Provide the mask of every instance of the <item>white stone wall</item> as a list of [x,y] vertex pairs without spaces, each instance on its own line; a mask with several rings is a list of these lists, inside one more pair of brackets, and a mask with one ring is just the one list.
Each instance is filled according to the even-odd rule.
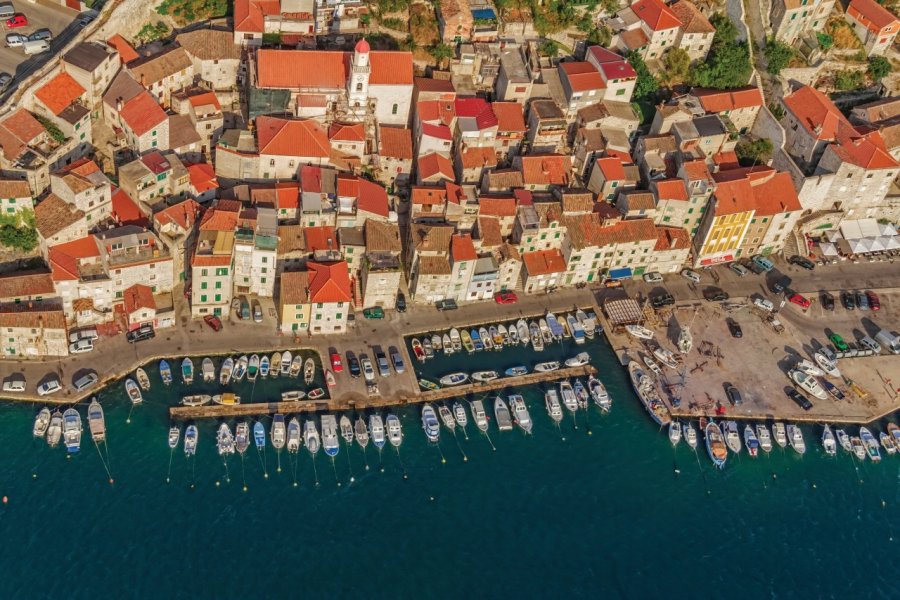
[[45,356],[68,356],[68,340],[66,330],[62,329],[19,327],[2,327],[0,330],[2,338],[2,355],[6,357],[25,358],[39,358]]
[[413,86],[409,85],[369,85],[369,98],[375,101],[375,116],[378,122],[382,124],[406,126],[408,124],[411,107]]
[[351,308],[351,303],[347,302],[342,302],[338,303],[313,303],[312,307],[310,323],[310,331],[314,334],[320,334],[325,335],[335,333],[342,333],[346,331],[347,327],[347,315]]

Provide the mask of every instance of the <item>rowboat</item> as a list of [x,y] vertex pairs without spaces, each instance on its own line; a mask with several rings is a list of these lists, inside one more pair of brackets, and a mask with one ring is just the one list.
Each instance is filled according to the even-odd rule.
[[659,395],[655,378],[645,372],[636,361],[631,361],[628,366],[630,377],[634,390],[652,419],[660,426],[667,425],[671,419],[669,411]]
[[730,450],[736,454],[739,454],[742,448],[740,434],[739,436],[737,424],[734,420],[730,421],[726,421],[722,427],[725,438],[726,444]]
[[227,406],[237,405],[240,404],[241,398],[237,395],[233,393],[228,392],[222,394],[212,395],[212,401],[217,404]]
[[494,407],[495,417],[499,431],[510,431],[513,427],[510,412],[508,407],[504,400],[499,396],[495,397]]
[[496,325],[491,325],[488,329],[488,333],[493,343],[494,349],[497,350],[502,349],[503,345],[503,336],[500,334],[499,329]]
[[626,325],[625,328],[628,333],[633,336],[640,339],[645,339],[649,340],[654,338],[654,332],[642,326],[638,325]]
[[302,368],[304,372],[304,381],[309,385],[312,381],[314,374],[315,364],[311,357],[304,363],[302,356],[299,354],[293,357],[290,368],[290,377],[299,377]]
[[545,407],[550,418],[557,423],[561,422],[563,415],[558,393],[555,389],[552,388],[545,391],[544,397],[545,401]]
[[323,388],[319,387],[309,391],[307,394],[308,399],[316,400],[322,398],[327,394]]
[[506,377],[516,377],[524,375],[528,373],[528,368],[524,366],[521,365],[507,368],[504,373]]
[[202,360],[201,367],[202,378],[204,382],[214,382],[215,378],[215,370],[213,362],[210,358],[207,357]]
[[419,362],[424,363],[426,358],[423,347],[421,341],[417,338],[413,338],[411,342],[411,346],[415,357]]
[[494,345],[492,337],[487,328],[482,327],[478,329],[479,338],[483,346],[484,350],[494,350]]
[[859,436],[870,459],[874,462],[879,462],[881,459],[878,443],[870,431],[865,427],[860,427]]
[[270,432],[271,441],[274,448],[279,451],[285,446],[286,440],[286,428],[284,415],[279,413],[274,415],[273,421]]
[[565,360],[565,366],[570,367],[576,367],[583,366],[588,364],[590,360],[590,355],[586,352],[582,352],[575,355],[575,356]]
[[815,352],[813,356],[816,362],[825,374],[832,377],[838,378],[842,375],[835,362],[830,359],[820,352]]
[[266,378],[269,376],[270,368],[270,359],[266,356],[261,356],[259,363],[259,373],[260,377]]
[[765,424],[757,424],[756,429],[757,437],[761,448],[767,453],[772,450],[772,439],[769,430]]
[[234,368],[234,359],[228,356],[223,363],[220,369],[219,379],[220,385],[225,385],[231,380]]
[[234,368],[232,374],[232,379],[237,382],[241,381],[247,373],[247,368],[249,363],[249,359],[246,355],[242,355],[235,363]]
[[558,361],[549,361],[537,363],[534,367],[534,372],[549,372],[557,370],[561,367]]
[[334,374],[329,370],[325,370],[325,375],[326,383],[327,387],[332,388],[336,386],[336,380]]
[[367,426],[362,416],[361,415],[357,417],[354,426],[354,432],[355,438],[360,447],[364,449],[366,448],[369,442],[369,435]]
[[468,332],[473,345],[476,352],[484,350],[484,345],[481,339],[480,334],[477,330],[472,329]]
[[567,381],[563,381],[559,385],[563,405],[570,413],[574,414],[578,409],[578,401],[571,383]]
[[102,407],[95,397],[93,397],[88,407],[88,418],[89,430],[94,443],[104,442],[106,433],[104,412]]
[[241,456],[245,453],[250,443],[250,428],[247,421],[242,421],[236,426],[235,437],[235,446],[237,451]]
[[822,442],[823,448],[826,454],[832,456],[836,455],[837,451],[837,446],[835,438],[829,426],[826,424],[823,429],[822,438]]
[[128,377],[125,382],[125,388],[129,398],[132,404],[139,404],[143,402],[142,394],[139,387],[135,381]]
[[423,390],[430,391],[440,389],[440,385],[427,379],[421,378],[418,381],[419,385]]
[[150,391],[151,384],[148,376],[145,370],[139,367],[135,372],[135,377],[138,383],[142,390],[146,391]]
[[554,340],[558,340],[562,339],[564,333],[564,329],[557,318],[553,313],[548,312],[546,316],[546,322],[552,336]]
[[797,425],[791,424],[787,424],[787,434],[790,445],[798,454],[805,454],[806,448],[801,429]]
[[509,401],[515,423],[527,434],[531,434],[533,425],[532,421],[523,396],[517,394],[509,395]]
[[553,336],[546,319],[542,318],[538,320],[538,324],[543,342],[545,344],[551,344],[553,341]]
[[688,445],[692,449],[696,449],[698,442],[697,433],[695,429],[690,421],[685,421],[682,427],[682,431],[683,437]]
[[302,390],[290,390],[281,393],[282,401],[298,401],[304,399],[306,396],[306,392]]
[[817,398],[823,400],[827,399],[827,395],[825,391],[815,378],[812,375],[797,369],[789,371],[789,375],[794,382],[802,389]]
[[454,351],[454,345],[449,334],[444,332],[442,339],[442,348],[445,355],[451,355]]
[[321,416],[322,434],[322,446],[327,456],[332,457],[336,456],[339,452],[340,447],[338,435],[338,428],[335,416],[331,414],[326,414]]
[[893,439],[892,436],[884,432],[879,432],[879,440],[883,449],[887,452],[888,455],[893,455],[897,452],[897,448]]
[[51,416],[47,432],[47,442],[50,447],[53,448],[59,443],[62,433],[63,415],[59,410],[55,410]]
[[657,347],[653,352],[654,356],[664,365],[672,369],[677,370],[679,366],[675,355],[671,350],[661,347]]
[[590,392],[595,404],[604,412],[608,412],[611,407],[611,401],[608,393],[603,383],[592,375],[590,375],[588,381],[588,385]]
[[460,331],[456,328],[452,328],[449,333],[453,351],[456,352],[460,351],[462,348],[462,341]]
[[784,424],[780,422],[773,423],[773,437],[777,445],[782,448],[785,448],[787,444],[787,440],[786,429]]
[[275,352],[272,356],[270,362],[270,370],[269,375],[272,377],[279,377],[281,369],[281,364],[282,356],[280,352]]
[[182,362],[181,366],[181,370],[183,381],[185,385],[189,385],[193,383],[194,371],[194,367],[191,359],[186,357]]
[[430,443],[438,443],[440,436],[440,425],[433,407],[427,403],[423,405],[422,414],[422,426],[427,438]]
[[496,371],[490,370],[480,371],[473,372],[471,376],[472,380],[480,382],[487,382],[495,380],[500,377]]
[[253,431],[254,443],[258,451],[264,451],[266,442],[265,428],[262,422],[257,420],[254,424]]
[[387,434],[387,438],[391,445],[398,449],[402,443],[402,427],[399,418],[393,414],[388,414],[386,418]]
[[171,368],[166,360],[161,360],[159,364],[159,370],[162,381],[166,385],[172,384],[172,379]]
[[283,375],[289,375],[292,362],[292,355],[290,351],[286,351],[282,353],[281,359],[280,374]]
[[657,375],[661,375],[662,371],[658,364],[649,356],[645,355],[642,355],[642,359],[644,363],[650,371]]
[[77,453],[80,449],[81,437],[83,429],[80,413],[73,408],[69,408],[63,414],[63,421],[62,428],[63,440],[68,453]]
[[434,349],[432,345],[431,341],[426,335],[422,341],[422,345],[426,359],[430,359],[434,357]]
[[[287,429],[286,446],[289,453],[294,454],[298,452],[301,444],[301,428],[299,420],[294,416],[288,423]],[[310,420],[304,423],[303,430],[303,434],[306,439],[306,444],[310,453],[314,455],[318,452],[319,438],[314,421]]]
[[517,333],[518,335],[519,343],[523,345],[528,345],[530,338],[530,332],[528,324],[524,319],[519,319],[516,324]]
[[447,387],[458,385],[465,383],[469,380],[468,374],[461,372],[455,372],[441,377],[439,381],[442,386]]
[[198,394],[196,395],[192,395],[184,396],[181,401],[181,404],[185,406],[201,406],[210,403],[212,400],[212,396],[208,394]]
[[471,404],[471,409],[474,421],[477,427],[480,431],[485,432],[488,430],[488,421],[482,400],[473,400]]
[[33,428],[33,436],[37,438],[44,438],[50,425],[51,415],[49,408],[43,407],[36,416]]
[[184,452],[186,456],[192,456],[195,454],[198,440],[198,430],[196,425],[191,424],[186,429],[184,439]]
[[752,457],[756,457],[760,446],[760,443],[751,425],[747,424],[744,429],[743,436],[744,434],[744,443],[747,448],[748,454]]
[[727,459],[727,448],[720,428],[715,422],[711,421],[706,425],[705,432],[705,438],[707,450],[710,458],[716,467],[720,469],[724,467]]
[[442,351],[442,341],[440,335],[434,334],[431,339],[431,343],[434,353]]
[[827,392],[833,396],[837,400],[844,400],[845,397],[841,390],[829,381],[826,379],[822,379],[821,383]]
[[566,322],[576,344],[584,344],[586,340],[585,330],[581,324],[574,315],[570,314],[566,317]]

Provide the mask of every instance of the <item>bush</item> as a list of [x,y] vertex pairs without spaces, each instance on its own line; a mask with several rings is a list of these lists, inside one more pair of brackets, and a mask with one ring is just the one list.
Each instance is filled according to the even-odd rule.
[[817,39],[820,46],[822,50],[827,51],[831,49],[834,45],[834,39],[831,35],[824,33],[819,32],[817,35]]
[[684,82],[688,78],[691,62],[690,57],[686,51],[680,48],[671,48],[664,58],[665,68],[665,79],[670,85]]
[[737,30],[735,26],[727,16],[721,13],[716,13],[709,19],[716,29],[710,52],[706,61],[695,65],[691,69],[689,79],[692,84],[697,86],[721,89],[740,87],[748,84],[752,71],[749,51],[746,42],[737,41]]
[[874,56],[870,58],[869,57],[867,71],[873,80],[877,82],[892,72],[892,67],[890,62],[883,56]]
[[785,115],[785,111],[783,107],[780,103],[773,102],[768,104],[768,107],[770,111],[775,118],[780,121]]
[[751,141],[742,140],[735,146],[735,152],[742,166],[748,166],[764,164],[771,158],[773,150],[773,143],[768,139],[758,139]]
[[407,31],[408,27],[407,23],[400,19],[388,17],[389,18],[381,18],[381,25],[387,28],[392,29],[399,31]]
[[650,72],[641,56],[637,52],[632,50],[627,53],[625,58],[628,62],[635,70],[637,74],[637,78],[632,98],[634,101],[649,100],[654,100],[659,86],[658,82]]
[[551,58],[555,57],[559,54],[560,48],[560,44],[554,40],[548,39],[541,43],[539,48],[539,52],[543,55]]
[[777,40],[773,36],[767,39],[763,52],[767,62],[767,72],[774,75],[778,75],[782,69],[786,67],[792,58],[794,54],[793,48]]
[[136,36],[142,43],[148,43],[166,37],[169,32],[168,26],[162,22],[157,22],[156,24],[148,23],[143,26]]
[[863,73],[861,71],[849,70],[843,70],[836,73],[834,79],[834,85],[837,90],[842,91],[846,91],[858,89],[864,87],[865,81]]
[[58,143],[62,143],[66,140],[64,133],[50,120],[40,115],[34,115],[36,119],[47,131],[51,138],[55,140]]
[[228,15],[229,2],[225,0],[164,0],[157,9],[158,14],[171,16],[181,25],[212,18],[222,17]]
[[35,227],[34,214],[30,209],[13,216],[0,215],[0,244],[9,248],[13,248],[26,252],[32,251],[38,244],[38,235]]

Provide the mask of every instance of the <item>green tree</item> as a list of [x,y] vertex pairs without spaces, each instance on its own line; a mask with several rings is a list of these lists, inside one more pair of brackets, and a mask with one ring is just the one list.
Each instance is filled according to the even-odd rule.
[[169,34],[169,29],[167,25],[160,21],[155,24],[151,23],[145,24],[137,34],[136,37],[143,43],[148,43],[165,37]]
[[746,42],[737,40],[737,29],[728,17],[721,13],[716,13],[710,19],[716,30],[709,54],[706,61],[692,66],[688,81],[697,86],[722,89],[746,86],[752,73],[749,50]]
[[429,49],[429,53],[437,60],[439,67],[443,67],[444,63],[455,56],[455,50],[447,44],[439,43]]
[[182,26],[197,21],[226,16],[228,12],[229,1],[225,0],[164,0],[157,9],[158,14],[172,16]]
[[879,81],[890,73],[892,72],[892,66],[889,60],[882,56],[874,56],[869,58],[867,71],[874,81]]
[[541,44],[539,48],[539,52],[543,55],[552,58],[556,57],[559,53],[560,49],[560,45],[557,41],[550,39],[545,39]]
[[841,70],[836,73],[834,79],[835,88],[840,91],[848,91],[858,89],[863,87],[865,83],[863,72],[854,70]]
[[684,82],[689,75],[691,59],[686,51],[680,48],[671,48],[664,58],[665,70],[665,79],[670,85]]
[[738,143],[735,148],[735,152],[741,164],[745,166],[764,164],[771,158],[773,150],[773,143],[768,139],[758,139],[750,141],[744,139]]
[[767,62],[767,70],[770,74],[777,75],[787,66],[794,55],[794,51],[792,47],[777,40],[773,37],[769,37],[766,42],[763,53]]
[[627,53],[625,57],[627,61],[634,69],[637,74],[637,77],[632,98],[636,101],[647,100],[653,100],[659,87],[659,84],[655,77],[651,74],[640,54],[632,50]]
[[823,51],[827,51],[831,49],[834,44],[834,40],[833,36],[825,33],[820,32],[816,34],[819,45]]
[[30,210],[26,210],[14,215],[0,215],[0,244],[6,247],[28,252],[32,251],[38,244],[38,236],[35,226],[34,213]]

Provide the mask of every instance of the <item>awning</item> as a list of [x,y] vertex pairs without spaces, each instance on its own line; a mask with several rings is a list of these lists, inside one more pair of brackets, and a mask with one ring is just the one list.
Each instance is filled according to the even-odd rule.
[[622,325],[638,323],[644,318],[639,304],[635,299],[630,299],[610,300],[606,300],[603,305],[604,311],[607,315],[612,325]]
[[630,279],[633,275],[632,268],[627,268],[613,269],[608,272],[608,278],[613,280],[624,279]]

